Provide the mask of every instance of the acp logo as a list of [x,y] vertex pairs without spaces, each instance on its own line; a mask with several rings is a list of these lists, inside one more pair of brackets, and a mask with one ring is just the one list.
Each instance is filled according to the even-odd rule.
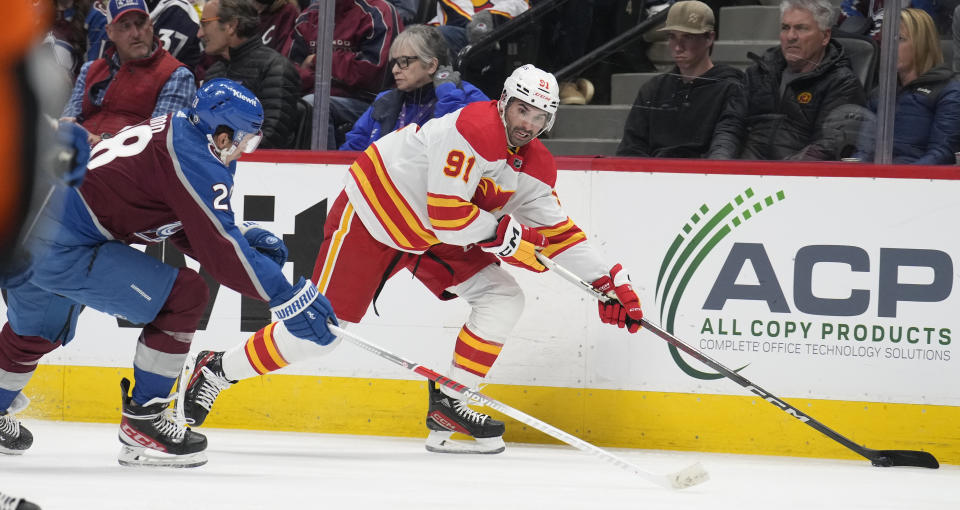
[[[757,196],[752,188],[748,188],[716,210],[712,210],[707,204],[703,204],[693,213],[669,246],[659,269],[655,295],[660,309],[660,321],[668,332],[673,333],[678,306],[688,285],[701,264],[716,246],[736,229],[741,227],[748,221],[786,198],[783,190],[763,197]],[[681,356],[677,348],[671,345],[669,349],[674,360],[682,371],[697,379],[710,380],[723,378],[722,374],[702,372],[691,367]]]

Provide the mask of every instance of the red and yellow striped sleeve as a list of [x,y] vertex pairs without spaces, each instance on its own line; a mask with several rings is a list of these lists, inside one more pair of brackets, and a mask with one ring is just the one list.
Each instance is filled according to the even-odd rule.
[[568,217],[566,220],[556,225],[544,227],[538,227],[536,230],[547,238],[549,244],[540,252],[544,255],[551,258],[571,247],[586,240],[586,234]]
[[466,228],[478,217],[480,210],[476,205],[457,196],[436,194],[427,192],[427,208],[431,226],[437,230],[457,231]]

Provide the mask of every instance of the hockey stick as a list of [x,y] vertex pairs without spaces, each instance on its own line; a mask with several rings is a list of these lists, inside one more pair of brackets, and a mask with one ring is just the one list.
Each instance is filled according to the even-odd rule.
[[342,328],[330,324],[330,331],[363,349],[457,392],[461,395],[500,412],[524,424],[541,431],[580,450],[597,456],[646,480],[666,488],[681,489],[696,485],[709,479],[708,474],[698,462],[675,473],[660,475],[647,472],[625,460],[589,443],[509,406],[473,390],[424,366],[411,362],[376,345]]
[[[639,320],[643,327],[750,391],[783,411],[871,461],[872,465],[881,467],[900,466],[911,466],[935,469],[939,467],[937,459],[929,452],[910,450],[874,450],[858,444],[831,429],[802,411],[770,393],[747,379],[657,326],[644,318]],[[600,292],[571,272],[547,257],[538,253],[537,258],[542,264],[562,277],[574,283],[596,299],[606,303],[612,298]]]

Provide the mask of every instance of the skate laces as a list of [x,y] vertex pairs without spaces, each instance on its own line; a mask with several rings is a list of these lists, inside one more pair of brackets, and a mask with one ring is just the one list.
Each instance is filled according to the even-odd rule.
[[17,498],[0,493],[0,510],[16,510],[17,506],[18,506],[22,498]]
[[[0,434],[15,438],[20,436],[20,422],[11,414],[0,415]],[[1,510],[4,507],[0,507]]]
[[454,410],[462,417],[480,425],[484,424],[489,417],[490,416],[474,410],[468,407],[467,403],[462,400],[457,399],[453,399]]
[[224,377],[210,369],[205,364],[201,369],[204,376],[197,393],[196,403],[209,412],[214,402],[221,391],[230,387],[233,384]]
[[177,443],[182,442],[187,428],[184,424],[182,424],[175,418],[174,413],[171,409],[167,409],[155,418],[153,424],[159,433]]
[[175,399],[175,395],[168,397],[156,397],[151,399],[143,405],[138,407],[145,409],[153,407],[157,409],[157,412],[146,414],[133,414],[123,411],[122,415],[132,419],[143,420],[153,419],[152,424],[159,433],[177,443],[183,440],[187,427],[177,419],[174,410],[168,407],[169,403]]

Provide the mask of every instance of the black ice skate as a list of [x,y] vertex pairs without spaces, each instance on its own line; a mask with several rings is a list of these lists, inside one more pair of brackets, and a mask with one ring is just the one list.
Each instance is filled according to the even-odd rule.
[[157,467],[195,467],[205,464],[207,460],[205,452],[207,441],[204,435],[194,432],[174,419],[172,410],[168,409],[170,398],[155,398],[142,405],[136,404],[129,395],[130,382],[126,377],[121,380],[122,396],[122,420],[119,433],[119,439],[123,445],[117,461],[122,465],[136,467],[144,466]]
[[187,425],[202,426],[213,404],[220,392],[237,382],[226,379],[222,367],[223,352],[201,351],[197,356],[192,372],[186,366],[181,381],[188,381],[183,399],[183,410]]
[[14,415],[6,410],[0,412],[0,454],[15,455],[20,455],[30,448],[33,441],[33,437],[30,431],[20,423]]
[[0,510],[41,510],[39,506],[24,499],[6,495],[0,492]]
[[[439,389],[433,381],[428,381],[429,402],[426,426],[430,431],[425,446],[428,451],[442,453],[476,453],[493,454],[503,452],[505,447],[502,437],[505,429],[503,422],[496,420],[485,414],[470,409],[465,401],[448,396]],[[473,437],[476,441],[456,441],[449,439],[456,432]]]

